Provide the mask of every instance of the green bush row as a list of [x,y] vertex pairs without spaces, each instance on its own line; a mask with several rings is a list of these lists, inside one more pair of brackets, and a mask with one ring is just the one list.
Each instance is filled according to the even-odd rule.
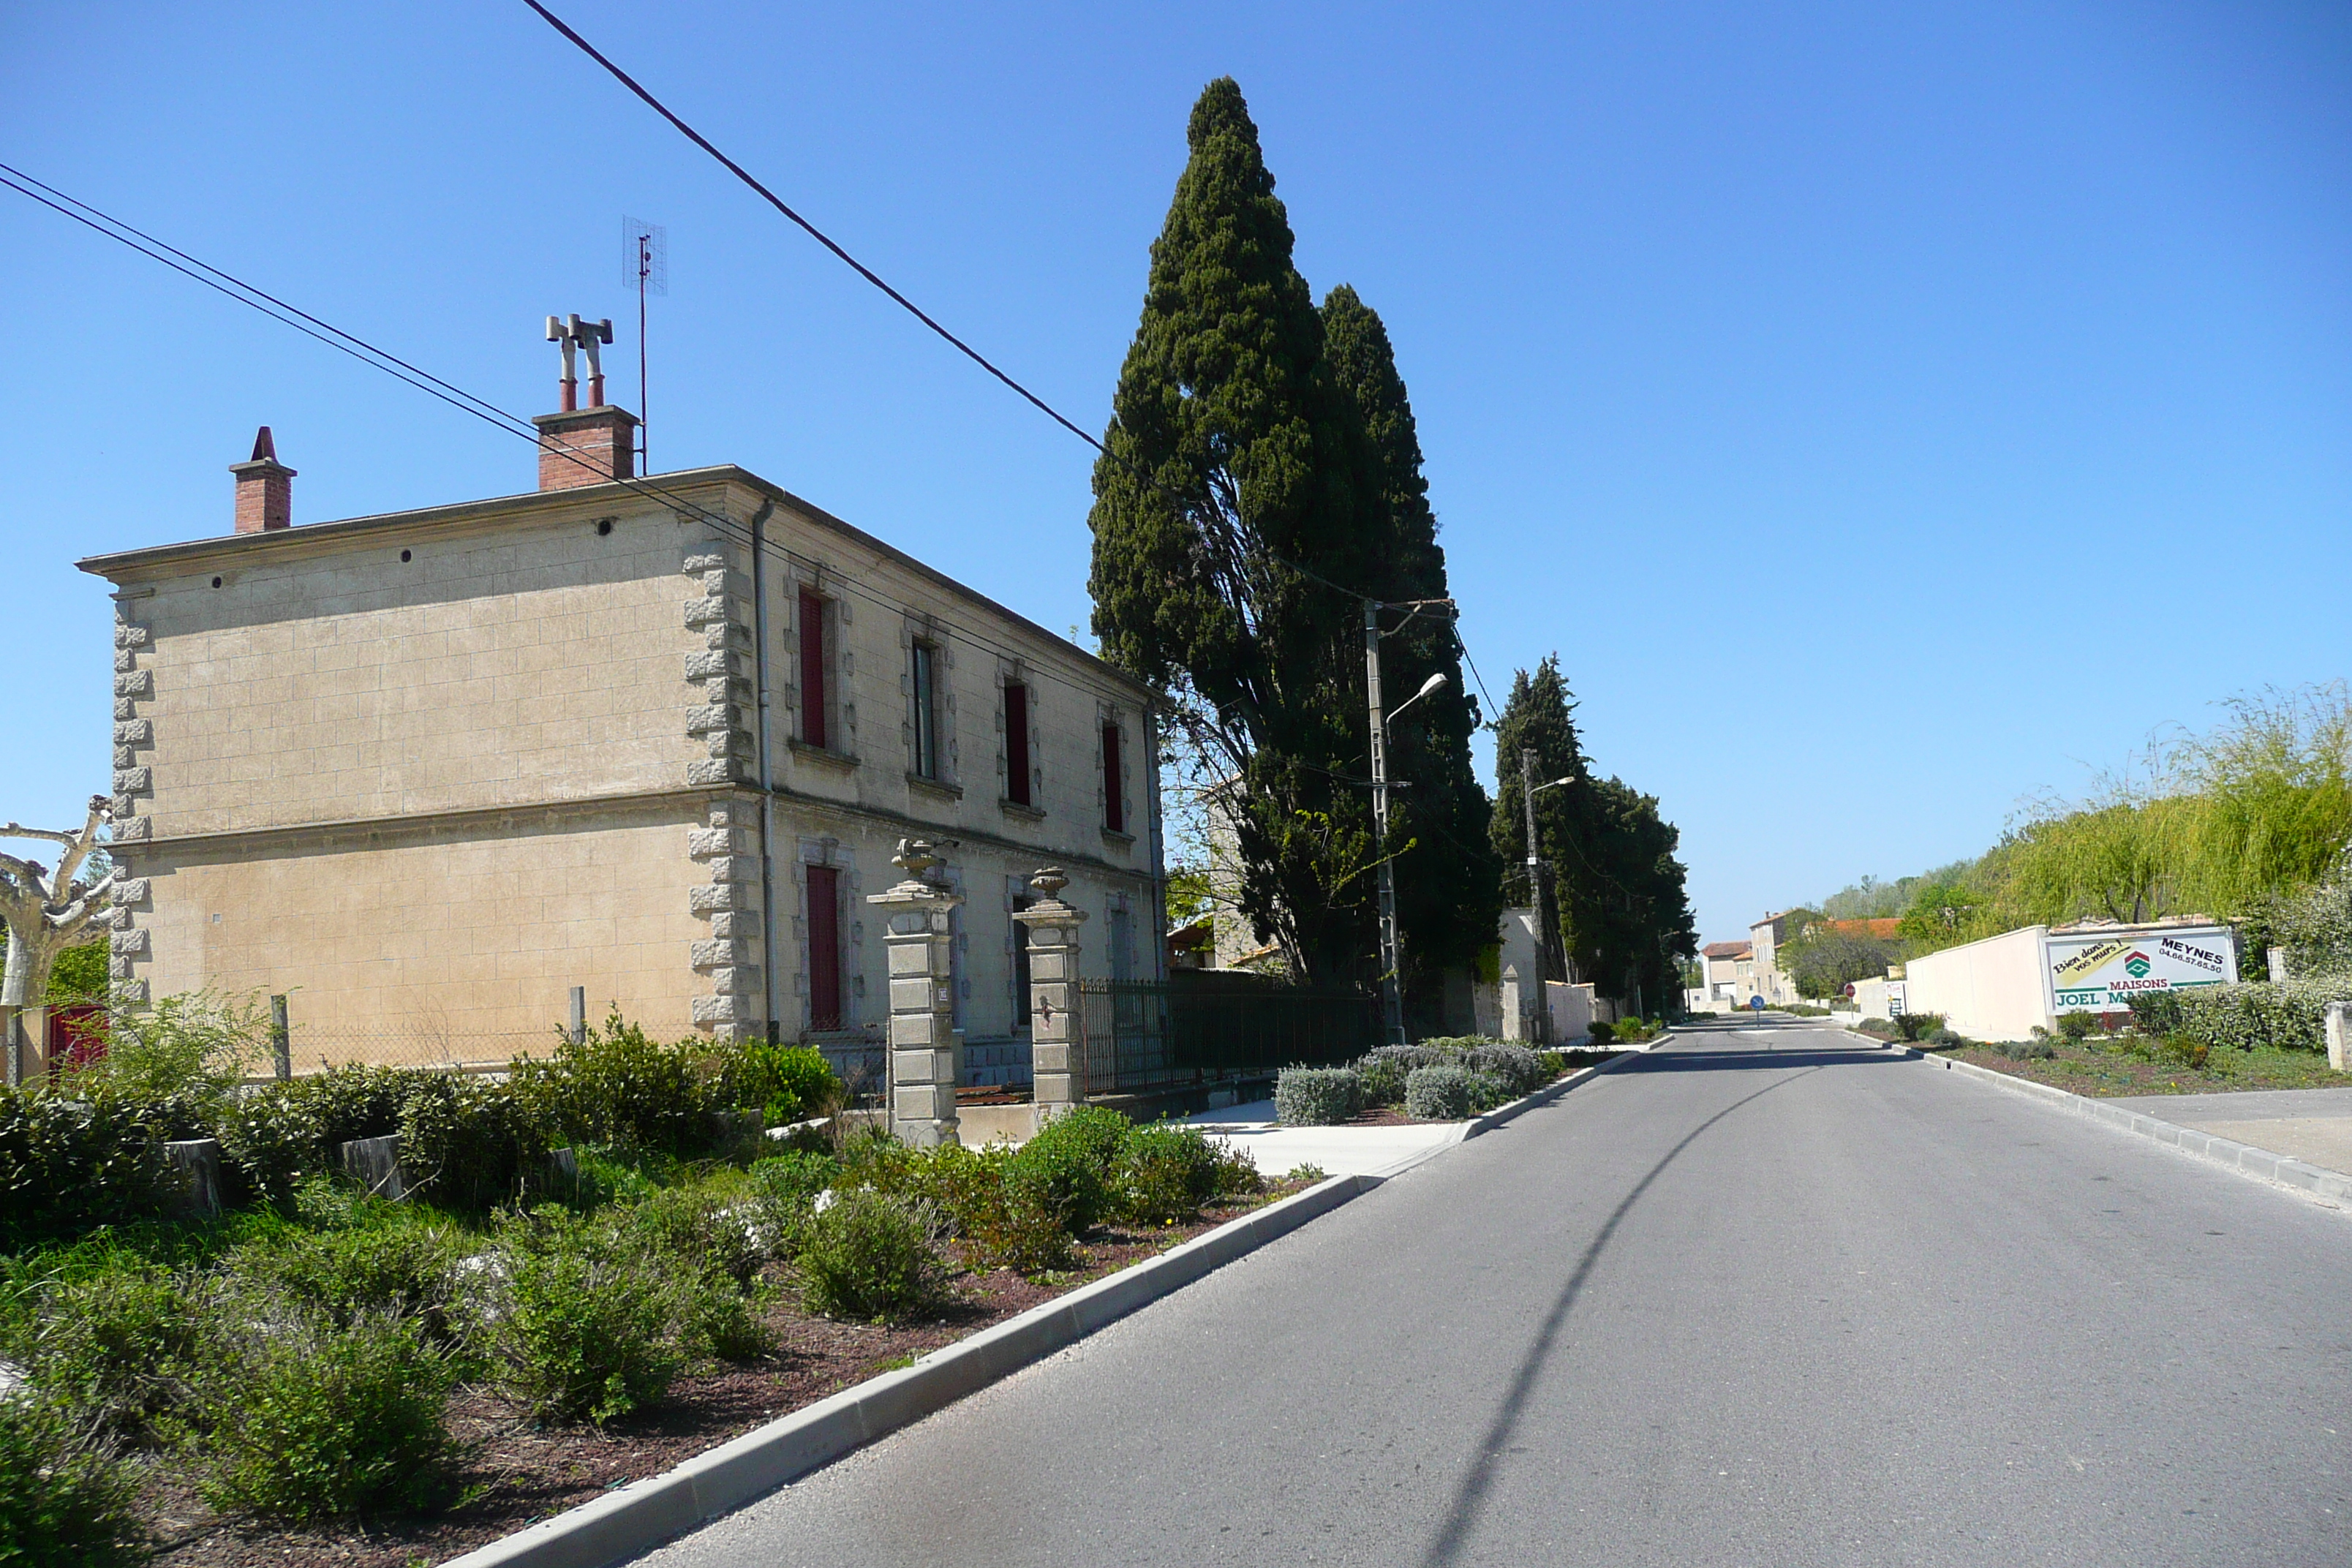
[[2266,1048],[2325,1050],[2325,1015],[2330,1002],[2352,1001],[2352,976],[2338,975],[2290,980],[2283,983],[2257,982],[2137,994],[2130,1004],[2137,1030],[2152,1037],[2180,1034],[2210,1047],[2248,1050]]
[[760,1109],[773,1121],[824,1115],[839,1107],[843,1088],[818,1050],[759,1043],[656,1042],[615,1013],[577,1042],[565,1037],[547,1058],[518,1060],[503,1080],[444,1070],[350,1067],[240,1092],[220,1065],[234,1028],[198,1010],[181,1008],[120,1023],[111,1038],[117,1057],[53,1089],[0,1090],[0,1251],[8,1251],[164,1212],[176,1188],[160,1145],[170,1139],[213,1137],[222,1143],[228,1199],[288,1206],[304,1177],[334,1172],[342,1142],[397,1133],[409,1187],[422,1198],[474,1213],[546,1195],[551,1148],[597,1144],[679,1158],[712,1153],[727,1133],[716,1113]]
[[[1344,1122],[1369,1107],[1402,1106],[1409,1115],[1424,1120],[1460,1120],[1528,1094],[1560,1075],[1568,1063],[1565,1055],[1477,1037],[1432,1038],[1416,1044],[1377,1047],[1350,1066],[1329,1068],[1293,1067],[1277,1074],[1275,1097],[1277,1121],[1285,1125],[1330,1125]],[[1433,1079],[1418,1102],[1410,1086],[1425,1070],[1440,1068],[1470,1075],[1465,1080],[1446,1077]]]

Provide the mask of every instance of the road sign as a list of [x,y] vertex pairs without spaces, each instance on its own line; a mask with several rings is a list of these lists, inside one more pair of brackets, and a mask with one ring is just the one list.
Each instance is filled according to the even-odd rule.
[[1764,1009],[1766,1005],[1764,999],[1759,994],[1751,995],[1748,1005],[1751,1010],[1759,1014]]

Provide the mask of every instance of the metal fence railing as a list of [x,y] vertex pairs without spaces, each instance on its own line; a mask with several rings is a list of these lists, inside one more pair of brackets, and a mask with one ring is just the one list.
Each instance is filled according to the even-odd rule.
[[1085,1086],[1089,1097],[1186,1086],[1235,1079],[1268,1077],[1286,1065],[1320,1065],[1349,1060],[1381,1043],[1379,1001],[1358,993],[1265,984],[1234,985],[1192,983],[1084,980],[1079,984],[1085,1040]]

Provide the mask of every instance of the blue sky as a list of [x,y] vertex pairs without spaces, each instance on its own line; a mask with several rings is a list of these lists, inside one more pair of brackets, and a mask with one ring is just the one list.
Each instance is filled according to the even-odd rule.
[[[2346,676],[2352,526],[2352,11],[2276,4],[1800,5],[772,7],[565,0],[563,14],[851,249],[1087,426],[1101,426],[1201,84],[1231,72],[1247,92],[1315,288],[1349,281],[1386,318],[1414,399],[1468,644],[1489,688],[1558,649],[1596,763],[1655,794],[1678,826],[1706,936],[1869,873],[1889,878],[1981,849],[2024,795],[2075,789],[2167,722],[2203,725],[2231,693]],[[624,95],[520,3],[13,6],[0,22],[0,157],[522,414],[553,406],[549,311],[632,317],[619,263],[623,213],[667,226],[672,292],[653,303],[651,440],[656,468],[740,461],[1059,629],[1086,622],[1087,450],[952,354]],[[264,422],[295,468],[298,523],[529,489],[529,447],[0,192],[0,579],[9,584],[0,718],[0,816],[67,821],[107,775],[108,604],[75,556],[225,531],[229,476]],[[614,386],[635,403],[633,325]]]

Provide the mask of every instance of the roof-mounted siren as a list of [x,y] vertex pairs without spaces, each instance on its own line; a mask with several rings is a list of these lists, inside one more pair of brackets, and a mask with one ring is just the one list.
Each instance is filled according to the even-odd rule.
[[578,410],[577,353],[583,349],[588,358],[590,374],[589,407],[604,406],[604,379],[601,365],[601,347],[614,341],[611,319],[590,321],[574,313],[562,317],[549,315],[546,319],[546,339],[562,346],[561,407],[565,413]]

